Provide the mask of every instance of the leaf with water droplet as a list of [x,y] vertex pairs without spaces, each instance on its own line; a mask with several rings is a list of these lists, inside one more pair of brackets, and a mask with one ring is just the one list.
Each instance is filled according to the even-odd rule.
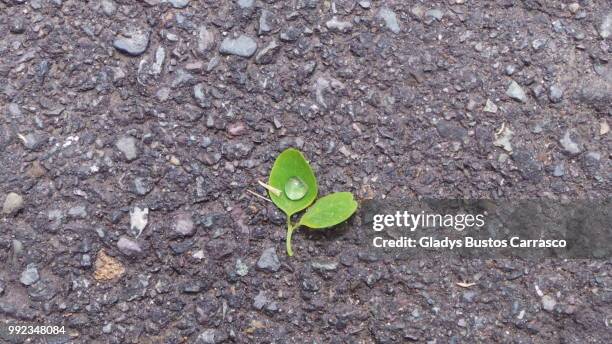
[[281,153],[275,161],[267,184],[260,182],[262,186],[266,188],[273,203],[287,214],[287,226],[286,247],[288,256],[293,256],[291,241],[293,232],[302,225],[315,229],[332,227],[350,218],[358,206],[351,192],[337,192],[321,198],[307,210],[298,223],[294,225],[291,220],[291,216],[309,207],[317,197],[318,189],[316,177],[301,152],[295,149],[289,148]]
[[295,201],[301,199],[306,195],[308,188],[306,184],[298,177],[291,177],[285,185],[285,193],[288,198]]
[[[308,207],[316,199],[318,191],[316,177],[302,153],[295,149],[289,148],[282,152],[277,158],[272,168],[268,182],[269,185],[280,190],[285,190],[279,195],[268,193],[273,203],[290,216]],[[296,183],[293,179],[297,178],[300,183]]]

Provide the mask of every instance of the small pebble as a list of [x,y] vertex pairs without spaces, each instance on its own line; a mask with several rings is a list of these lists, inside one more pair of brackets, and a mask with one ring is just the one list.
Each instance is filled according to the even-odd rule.
[[547,41],[546,39],[540,38],[541,39],[536,39],[533,41],[532,42],[532,47],[535,51],[539,51],[546,47]]
[[138,149],[136,145],[136,138],[129,136],[125,136],[120,138],[119,138],[115,144],[115,146],[119,151],[123,153],[124,157],[129,161],[132,161],[138,158],[139,153]]
[[131,29],[117,36],[113,42],[113,46],[119,51],[125,54],[132,56],[136,56],[140,55],[145,52],[148,46],[150,33],[146,31],[139,29]]
[[362,8],[367,9],[371,8],[371,1],[367,0],[363,0],[359,1],[359,4]]
[[247,275],[249,270],[248,266],[240,259],[237,259],[235,266],[236,272],[237,275],[243,277]]
[[602,136],[607,134],[610,130],[609,124],[608,124],[606,120],[602,120],[600,123],[600,125],[599,134]]
[[174,165],[175,166],[180,166],[181,164],[180,160],[176,157],[177,156],[171,155],[169,160],[170,164]]
[[313,269],[321,271],[334,271],[338,268],[338,263],[334,261],[333,261],[316,260],[311,262],[311,265]]
[[195,232],[195,225],[191,214],[185,212],[181,212],[175,216],[174,230],[178,235],[183,236],[192,236]]
[[554,103],[560,103],[563,97],[563,90],[560,86],[555,84],[556,85],[551,85],[549,89],[549,97],[550,101]]
[[556,302],[554,298],[548,295],[544,295],[541,300],[543,309],[546,311],[551,312],[553,311],[556,305]]
[[246,125],[242,122],[237,122],[230,124],[227,129],[229,134],[233,136],[239,136],[245,134],[246,130]]
[[254,0],[237,0],[237,2],[240,8],[246,9],[251,8],[254,6]]
[[234,55],[245,57],[250,57],[254,54],[257,49],[257,45],[256,41],[252,38],[245,35],[241,35],[234,39],[229,37],[224,39],[218,51],[223,54]]
[[565,173],[565,168],[563,164],[561,163],[556,165],[555,166],[553,172],[553,176],[558,177],[562,177]]
[[270,64],[274,62],[277,54],[280,50],[280,45],[273,39],[268,45],[260,50],[257,54],[254,61],[258,64]]
[[197,44],[196,51],[201,55],[206,55],[210,51],[211,51],[214,46],[215,42],[215,38],[214,33],[210,30],[208,30],[206,26],[200,26],[197,33]]
[[261,35],[269,32],[272,31],[272,26],[273,16],[271,12],[268,10],[264,9],[261,11],[261,15],[259,21],[259,28],[258,33]]
[[26,286],[29,286],[35,283],[39,280],[39,274],[37,268],[37,266],[33,263],[29,263],[26,268],[21,274],[20,278],[20,282]]
[[495,146],[503,148],[504,150],[508,152],[512,152],[513,148],[512,147],[511,140],[514,134],[514,132],[507,126],[505,126],[503,131],[502,132],[498,134],[496,132],[496,138],[494,142],[493,143]]
[[16,193],[12,192],[8,194],[7,195],[3,204],[3,214],[13,214],[19,211],[23,206],[24,201],[22,196]]
[[149,208],[141,208],[137,206],[130,211],[130,229],[133,235],[137,237],[140,235],[148,223],[148,218]]
[[112,0],[102,0],[101,3],[102,10],[105,15],[110,17],[114,15],[117,9],[117,7],[116,3]]
[[569,130],[567,130],[564,135],[559,141],[565,153],[569,155],[579,155],[582,151],[580,140],[579,136],[575,133]]
[[378,18],[380,18],[384,21],[387,28],[392,32],[396,34],[398,34],[399,33],[401,29],[396,15],[394,11],[386,7],[382,7],[378,13]]
[[600,36],[604,39],[606,39],[612,36],[612,11],[608,12],[603,18],[599,27],[599,32]]
[[507,95],[511,98],[519,101],[525,103],[527,100],[527,96],[526,94],[520,85],[513,80],[509,85],[507,89],[506,94]]
[[83,219],[87,217],[87,213],[86,208],[84,205],[78,205],[80,206],[71,207],[68,211],[68,215],[73,218],[79,218]]
[[265,291],[262,290],[256,295],[254,299],[253,306],[256,309],[261,310],[269,301],[266,295]]
[[333,31],[342,32],[347,32],[351,30],[353,26],[350,22],[342,21],[338,20],[335,16],[334,17],[326,22],[326,27],[331,30]]
[[162,0],[162,2],[169,3],[175,8],[180,9],[187,7],[190,1],[191,0]]
[[498,109],[497,105],[493,102],[491,100],[487,99],[483,110],[484,112],[495,113],[499,110]]
[[261,269],[270,271],[271,272],[275,272],[279,270],[281,265],[275,249],[273,246],[264,250],[261,255],[257,263],[257,267]]
[[571,3],[568,7],[568,8],[571,13],[575,13],[580,9],[580,5],[577,3]]
[[15,15],[10,18],[9,25],[9,31],[14,34],[21,34],[25,32],[25,26],[26,28],[24,16],[19,15]]
[[439,9],[430,9],[425,12],[425,16],[429,18],[434,19],[438,21],[442,20],[444,13]]
[[118,249],[124,254],[128,256],[135,256],[139,255],[143,253],[143,249],[139,243],[127,237],[123,236],[121,236],[118,241],[117,244]]

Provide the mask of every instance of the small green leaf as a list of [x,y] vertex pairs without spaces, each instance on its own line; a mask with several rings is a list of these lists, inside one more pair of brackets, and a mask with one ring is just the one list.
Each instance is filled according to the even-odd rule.
[[[268,182],[269,185],[276,189],[285,190],[279,196],[269,192],[270,197],[276,206],[277,206],[286,213],[288,217],[308,207],[316,199],[318,190],[315,176],[308,163],[300,152],[292,147],[282,152],[277,158],[273,166]],[[295,188],[296,184],[288,187],[288,182],[294,178],[299,179],[304,185],[305,191],[302,197],[297,198],[300,192],[304,191],[303,188]],[[291,198],[287,196],[287,191],[291,192]]]
[[321,198],[311,207],[306,212],[300,220],[298,225],[302,225],[316,229],[331,227],[340,223],[348,219],[356,211],[358,204],[354,199],[352,193],[348,192],[337,192]]

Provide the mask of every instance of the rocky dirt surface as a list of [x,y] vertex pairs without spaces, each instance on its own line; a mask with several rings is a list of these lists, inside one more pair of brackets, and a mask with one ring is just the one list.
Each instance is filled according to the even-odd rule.
[[608,343],[612,333],[612,261],[558,260],[535,262],[508,259],[456,261],[432,258],[395,262],[364,252],[354,240],[353,221],[326,232],[297,231],[293,240],[295,256],[289,259],[284,253],[284,216],[271,204],[245,191],[265,192],[256,182],[265,179],[278,152],[290,146],[303,150],[318,176],[321,193],[351,190],[361,199],[428,197],[594,199],[610,196],[610,124],[612,112],[612,4],[607,0],[554,1],[466,0],[431,1],[207,0],[0,0],[0,261],[0,320],[65,324],[69,333],[41,343],[587,343]]

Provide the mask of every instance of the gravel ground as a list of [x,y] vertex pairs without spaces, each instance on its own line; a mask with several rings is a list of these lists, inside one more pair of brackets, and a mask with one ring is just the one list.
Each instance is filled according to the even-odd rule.
[[294,258],[284,253],[284,216],[270,203],[251,196],[246,190],[265,192],[256,182],[265,179],[278,152],[288,147],[299,147],[310,160],[319,180],[321,194],[349,189],[361,200],[389,198],[547,198],[565,200],[610,197],[610,124],[612,113],[612,3],[608,0],[553,1],[467,0],[432,1],[204,0],[0,0],[0,261],[0,319],[67,325],[68,333],[47,343],[605,343],[612,335],[612,260],[454,260],[430,258],[396,262],[363,252],[355,241],[354,220],[327,232],[298,231],[293,238]]

